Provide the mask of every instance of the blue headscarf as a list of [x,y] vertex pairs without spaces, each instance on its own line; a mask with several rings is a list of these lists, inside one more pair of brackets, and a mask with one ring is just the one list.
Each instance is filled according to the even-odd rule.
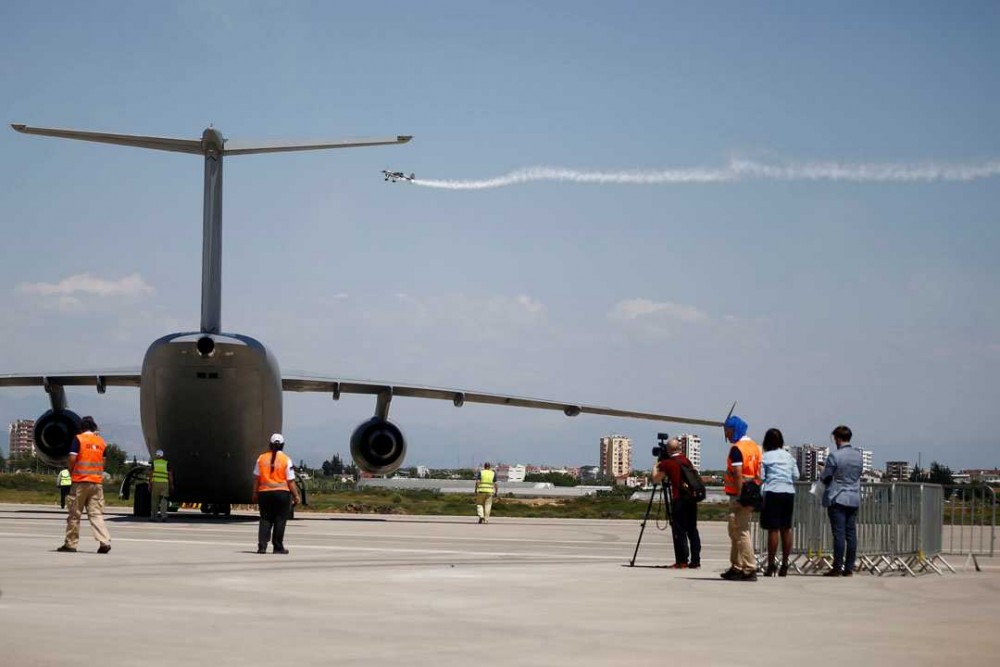
[[733,433],[733,437],[730,441],[735,443],[746,435],[748,428],[748,424],[739,417],[735,415],[730,415],[724,424],[725,429],[731,429]]

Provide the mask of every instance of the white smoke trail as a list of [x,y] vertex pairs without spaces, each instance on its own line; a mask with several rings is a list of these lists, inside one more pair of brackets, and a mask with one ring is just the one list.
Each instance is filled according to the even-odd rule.
[[823,181],[869,183],[905,183],[943,181],[954,182],[966,182],[1000,175],[1000,161],[945,164],[931,162],[919,163],[849,163],[827,162],[793,163],[782,165],[766,164],[749,160],[733,159],[724,168],[696,167],[661,170],[604,172],[600,171],[583,171],[554,167],[533,167],[516,170],[497,177],[480,180],[439,180],[413,179],[412,184],[426,187],[459,190],[491,189],[538,181],[568,182],[594,184],[689,184],[722,183],[755,180],[784,181]]

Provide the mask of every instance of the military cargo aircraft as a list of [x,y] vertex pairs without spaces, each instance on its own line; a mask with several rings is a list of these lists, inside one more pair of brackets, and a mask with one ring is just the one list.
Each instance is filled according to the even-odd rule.
[[[200,139],[165,138],[12,125],[20,133],[201,155],[204,162],[203,250],[200,330],[168,334],[151,343],[138,370],[129,372],[0,374],[0,387],[42,387],[51,405],[35,422],[34,437],[39,457],[50,464],[63,465],[80,424],[80,417],[68,407],[65,386],[92,386],[101,394],[109,387],[137,387],[140,394],[140,417],[145,443],[150,453],[161,448],[173,467],[175,488],[171,500],[180,503],[199,503],[217,513],[228,513],[231,504],[250,502],[253,463],[271,433],[282,431],[283,392],[323,392],[338,400],[342,394],[363,394],[375,397],[374,416],[357,426],[350,439],[351,455],[360,469],[375,474],[388,474],[402,466],[407,446],[402,430],[389,419],[390,402],[396,397],[450,400],[456,407],[476,403],[560,411],[567,416],[590,414],[721,427],[717,421],[462,390],[353,380],[331,377],[305,377],[282,375],[276,358],[262,342],[240,333],[221,330],[222,175],[224,158],[253,154],[403,144],[410,141],[410,136],[311,143],[255,144],[228,142],[217,128],[205,129]],[[146,513],[137,491],[133,506],[136,515]]]

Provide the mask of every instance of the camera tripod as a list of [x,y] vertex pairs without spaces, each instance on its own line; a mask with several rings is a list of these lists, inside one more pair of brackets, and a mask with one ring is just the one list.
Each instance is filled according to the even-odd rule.
[[632,557],[629,563],[629,567],[633,567],[636,559],[644,532],[656,495],[657,487],[660,487],[662,494],[661,498],[662,500],[666,518],[668,525],[671,519],[671,509],[670,486],[665,480],[663,483],[653,485],[650,497],[644,517],[635,549]]

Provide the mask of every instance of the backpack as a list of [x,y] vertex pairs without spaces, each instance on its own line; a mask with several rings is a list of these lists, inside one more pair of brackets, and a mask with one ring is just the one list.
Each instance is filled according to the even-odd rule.
[[690,463],[680,465],[680,474],[681,480],[679,492],[682,497],[697,502],[703,501],[706,497],[706,488],[699,475]]

